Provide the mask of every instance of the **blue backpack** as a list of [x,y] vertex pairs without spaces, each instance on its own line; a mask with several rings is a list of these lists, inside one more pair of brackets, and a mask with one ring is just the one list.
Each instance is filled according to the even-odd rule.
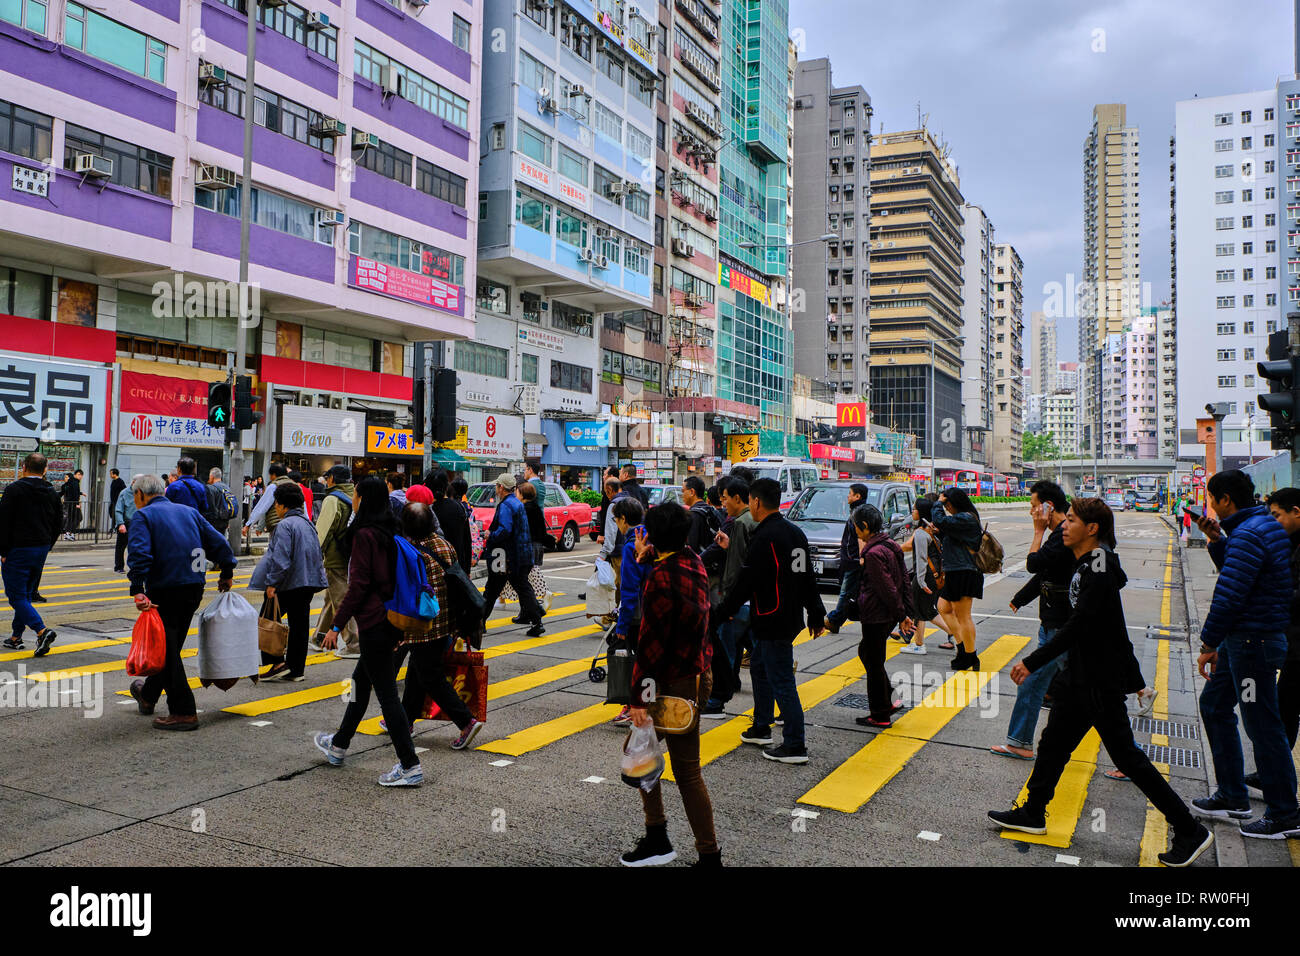
[[425,563],[419,551],[405,537],[395,536],[396,560],[394,572],[395,584],[393,597],[384,603],[389,622],[400,631],[409,634],[429,634],[440,608],[428,579]]

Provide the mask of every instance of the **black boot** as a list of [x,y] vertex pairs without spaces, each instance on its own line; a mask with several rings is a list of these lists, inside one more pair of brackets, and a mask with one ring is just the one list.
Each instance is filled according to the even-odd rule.
[[677,857],[667,836],[666,824],[646,825],[646,835],[638,841],[637,846],[620,857],[620,861],[623,865],[631,867],[653,866],[670,862]]
[[709,854],[705,854],[701,853],[696,863],[692,864],[693,867],[702,868],[722,868],[721,852],[719,850]]

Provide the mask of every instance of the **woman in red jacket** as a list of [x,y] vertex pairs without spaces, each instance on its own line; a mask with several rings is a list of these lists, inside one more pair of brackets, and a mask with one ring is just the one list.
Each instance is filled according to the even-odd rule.
[[353,518],[345,534],[344,545],[350,554],[347,592],[335,613],[332,629],[322,638],[322,647],[335,647],[341,631],[354,616],[358,624],[360,655],[352,677],[352,695],[339,728],[334,734],[317,733],[313,740],[332,766],[341,766],[354,734],[367,709],[372,685],[380,704],[399,763],[377,781],[384,786],[419,786],[423,780],[421,766],[413,745],[410,728],[398,694],[393,664],[393,653],[403,635],[389,623],[384,603],[395,595],[396,544],[393,537],[399,531],[390,504],[385,480],[371,475],[356,485],[353,500]]
[[853,511],[851,518],[861,549],[859,560],[862,568],[858,606],[863,636],[857,651],[866,671],[868,700],[871,708],[868,716],[855,718],[859,725],[881,728],[890,727],[892,714],[902,706],[893,703],[890,681],[885,666],[886,641],[896,624],[903,635],[910,635],[914,629],[910,581],[901,549],[883,529],[883,515],[874,505],[862,504]]

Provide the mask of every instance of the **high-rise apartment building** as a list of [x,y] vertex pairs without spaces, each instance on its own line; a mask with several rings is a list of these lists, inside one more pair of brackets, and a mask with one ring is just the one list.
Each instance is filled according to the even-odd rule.
[[[239,373],[253,375],[265,422],[244,434],[247,471],[258,473],[272,455],[315,475],[333,462],[395,471],[420,467],[415,445],[391,426],[410,417],[415,339],[472,338],[477,219],[482,0],[426,7],[348,0],[304,7],[292,2],[259,8],[254,90],[246,75],[247,20],[242,4],[173,0],[167,3],[0,4],[0,295],[7,363],[32,382],[31,402],[58,425],[44,430],[33,416],[10,414],[3,435],[32,438],[57,473],[84,467],[89,501],[101,502],[105,468],[159,474],[184,454],[197,459],[201,473],[223,463],[224,435],[192,412],[206,402],[208,382],[225,380],[243,334],[248,355]],[[242,191],[249,187],[249,276],[257,292],[246,301],[255,329],[241,334],[238,287]],[[253,116],[252,182],[242,183],[245,109]],[[0,451],[0,480],[14,477],[18,452]]]
[[959,461],[962,452],[961,355],[963,260],[963,201],[957,171],[948,154],[927,128],[882,135],[872,141],[870,252],[870,389],[873,420],[896,431],[914,434],[925,455]]
[[[1116,435],[1114,420],[1104,424],[1100,412],[1102,354],[1111,335],[1119,334],[1137,313],[1140,303],[1139,135],[1137,127],[1127,125],[1125,104],[1100,104],[1094,107],[1091,130],[1083,146],[1084,242],[1084,285],[1079,304],[1079,356],[1081,379],[1080,428],[1089,436],[1084,448],[1090,455],[1099,435]],[[1096,450],[1103,457],[1121,457],[1121,448],[1117,445],[1100,445]]]
[[963,370],[961,385],[964,443],[963,458],[971,463],[986,465],[991,461],[990,445],[994,429],[993,413],[994,369],[993,359],[994,263],[994,227],[981,207],[968,203],[963,205],[963,226],[964,278],[962,292],[962,337],[961,350]]
[[[1256,362],[1266,358],[1268,333],[1285,326],[1285,309],[1295,277],[1281,268],[1283,253],[1296,254],[1288,243],[1300,210],[1295,194],[1284,192],[1280,169],[1287,171],[1291,187],[1300,179],[1291,169],[1300,161],[1300,147],[1287,150],[1280,115],[1294,126],[1293,113],[1284,111],[1289,95],[1281,84],[1275,89],[1177,102],[1171,164],[1175,272],[1173,285],[1177,336],[1174,340],[1171,314],[1160,343],[1176,342],[1177,453],[1180,457],[1202,459],[1205,447],[1197,443],[1196,418],[1204,417],[1206,403],[1226,402],[1230,412],[1222,427],[1224,464],[1244,462],[1252,445],[1268,442],[1267,416],[1257,412]],[[1251,416],[1253,439],[1244,433],[1245,417]],[[1162,382],[1161,399],[1168,402],[1168,385]]]
[[1031,314],[1028,354],[1032,379],[1029,393],[1041,394],[1053,391],[1057,388],[1056,376],[1058,363],[1057,319],[1048,318],[1044,312],[1036,311]]
[[1073,390],[1058,388],[1057,391],[1045,394],[1041,398],[1041,432],[1052,434],[1055,443],[1062,457],[1079,454],[1079,439],[1077,413],[1077,396]]
[[[870,365],[866,351],[869,322],[866,281],[869,271],[870,192],[865,175],[869,169],[869,134],[871,111],[870,97],[862,86],[835,87],[829,59],[822,58],[800,62],[795,71],[795,212],[794,247],[792,253],[794,287],[803,291],[803,310],[794,314],[794,351],[796,372],[827,383],[846,398],[868,394]],[[845,128],[858,134],[852,144],[845,143]],[[828,243],[817,241],[823,234],[837,237]]]
[[1174,309],[1166,305],[1155,309],[1157,364],[1157,457],[1174,461],[1178,456],[1177,393],[1177,354],[1176,315]]
[[1023,363],[1023,262],[1014,247],[1006,242],[995,245],[992,275],[993,296],[992,333],[992,364],[994,375],[993,416],[993,465],[996,471],[1019,475],[1023,465],[1022,445],[1024,408]]

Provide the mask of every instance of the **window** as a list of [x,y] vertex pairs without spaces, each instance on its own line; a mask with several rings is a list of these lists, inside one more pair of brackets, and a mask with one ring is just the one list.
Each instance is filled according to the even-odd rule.
[[1243,202],[1249,202],[1253,201],[1253,189],[1243,189],[1242,191],[1241,198]]
[[1236,375],[1222,375],[1218,377],[1218,386],[1222,388],[1231,388],[1236,387]]
[[1276,240],[1266,240],[1266,253],[1275,253],[1277,250],[1277,245]]
[[589,25],[582,23],[576,30],[566,23],[561,33],[561,42],[576,55],[590,63],[592,56],[592,31]]
[[353,220],[348,227],[348,253],[374,259],[380,262],[443,280],[456,285],[464,285],[464,257],[375,227],[363,224]]
[[469,22],[457,15],[453,14],[452,40],[454,45],[466,52],[470,52],[471,36],[471,27]]
[[1221,139],[1215,141],[1215,152],[1231,151],[1233,147],[1233,139]]
[[617,144],[621,145],[623,141],[623,122],[617,113],[599,102],[595,103],[595,128],[597,132],[605,136]]
[[51,157],[52,145],[52,117],[0,99],[0,150],[42,161]]
[[1253,281],[1254,268],[1244,268],[1242,271],[1242,277],[1243,281]]
[[624,70],[622,57],[609,40],[603,40],[597,52],[597,68],[610,79],[622,87]]
[[[363,77],[374,83],[380,83],[381,70],[385,66],[392,68],[402,79],[401,96],[422,109],[450,122],[463,129],[468,129],[468,101],[424,76],[358,40],[354,40],[354,71],[357,76]],[[285,8],[270,8],[277,11]]]
[[1246,215],[1242,217],[1241,224],[1242,228],[1247,229],[1253,227],[1253,216]]
[[1264,147],[1275,147],[1275,134],[1265,134],[1264,139]]
[[531,0],[519,0],[524,15],[533,21],[544,31],[548,33],[554,33],[555,17],[555,11],[553,3],[548,6]]
[[521,48],[520,53],[520,83],[537,93],[544,89],[551,92],[555,91],[555,73]]
[[559,331],[565,332],[590,338],[593,337],[594,317],[592,313],[559,301],[553,301],[551,305],[551,327]]
[[510,287],[479,276],[477,280],[476,308],[481,311],[487,311],[499,314],[509,314],[510,308]]
[[1244,151],[1252,148],[1253,141],[1252,137],[1241,137],[1241,147]]
[[590,393],[592,388],[592,369],[568,363],[551,358],[550,365],[550,383],[553,388],[578,392]]
[[1231,243],[1225,244],[1216,244],[1216,256],[1231,256],[1235,254],[1235,244]]
[[538,355],[522,352],[520,353],[521,367],[521,378],[524,383],[538,385]]
[[590,124],[591,99],[589,95],[575,92],[578,84],[566,79],[562,84],[562,97],[560,101],[561,108],[567,109],[570,115],[586,124]]
[[[259,21],[267,27],[299,43],[331,60],[337,60],[337,27],[332,26],[324,29],[307,30],[307,10],[289,1],[275,7],[258,5]],[[241,0],[222,0],[225,4],[246,13],[246,4]]]
[[406,185],[411,185],[413,155],[382,141],[378,146],[370,146],[362,150],[356,161],[357,166],[364,167],[385,177]]
[[652,252],[650,248],[628,237],[624,244],[624,264],[625,268],[642,275],[648,274],[650,265]]
[[65,126],[65,145],[64,168],[74,169],[76,153],[93,153],[113,160],[112,183],[166,198],[171,198],[173,158],[69,123]]
[[1242,110],[1241,113],[1241,121],[1243,124],[1247,124],[1251,122],[1251,118],[1252,114],[1250,110]]
[[551,234],[551,219],[553,212],[553,206],[549,203],[525,193],[521,190],[517,190],[516,203],[516,221],[524,225],[547,234]]
[[593,188],[598,195],[606,198],[610,198],[609,188],[615,183],[622,182],[619,177],[598,164],[593,164]]
[[1265,215],[1265,227],[1276,227],[1276,215],[1271,213]]
[[650,136],[628,123],[627,128],[627,145],[630,152],[633,156],[645,163],[649,163],[652,153],[652,141]]
[[657,78],[640,70],[629,66],[629,90],[633,97],[647,107],[653,107],[658,82]]
[[588,248],[588,225],[587,221],[562,208],[557,211],[557,237],[560,241],[580,249]]
[[1221,231],[1226,230],[1230,230],[1234,228],[1234,217],[1221,217],[1216,219],[1216,230]]
[[455,342],[453,346],[453,364],[455,369],[469,373],[501,378],[509,378],[509,350],[467,340]]
[[0,18],[38,34],[45,35],[47,15],[47,3],[43,0],[0,0]]
[[461,209],[466,208],[466,189],[467,181],[463,178],[423,159],[416,159],[416,187],[430,195],[441,199]]
[[1254,306],[1254,295],[1243,295],[1243,307],[1249,308]]
[[1255,348],[1245,348],[1243,351],[1243,360],[1250,361],[1255,360]]
[[1233,174],[1234,167],[1231,163],[1226,165],[1219,165],[1215,167],[1215,178],[1230,178]]
[[1265,121],[1269,121],[1274,119],[1274,108],[1266,108],[1264,113],[1264,117]]
[[626,209],[634,215],[645,220],[649,220],[650,216],[650,203],[648,193],[642,190],[626,196],[624,204]]
[[1235,270],[1232,269],[1216,270],[1216,282],[1229,282],[1234,281],[1235,274]]
[[65,26],[65,44],[104,61],[161,84],[165,83],[166,47],[163,42],[108,18],[79,4],[69,2],[66,7]]
[[1266,306],[1277,306],[1277,297],[1275,293],[1270,293],[1266,295]]
[[671,271],[671,285],[673,289],[688,294],[697,295],[707,302],[713,302],[715,297],[715,289],[713,285],[688,273],[674,267]]
[[1236,324],[1229,322],[1219,322],[1216,327],[1216,334],[1221,335],[1233,335],[1236,331]]
[[1243,255],[1249,255],[1253,254],[1253,242],[1244,242],[1242,245],[1242,251]]
[[[333,229],[316,224],[321,209],[306,202],[253,186],[251,190],[251,223],[289,235],[327,245],[333,245],[334,238]],[[241,190],[237,187],[214,191],[195,189],[195,206],[233,217],[240,217]]]
[[558,170],[560,174],[573,181],[584,186],[588,186],[588,159],[561,143],[559,147],[559,153]]
[[527,156],[547,167],[552,165],[551,156],[552,138],[525,123],[519,122],[517,126],[517,139],[516,148]]
[[1216,307],[1220,309],[1231,308],[1235,308],[1235,296],[1220,296],[1216,298]]
[[1233,117],[1231,113],[1224,113],[1216,114],[1214,118],[1214,126],[1222,126],[1231,125],[1233,122]]
[[1243,322],[1243,334],[1253,334],[1255,330],[1255,323],[1252,321]]
[[1218,349],[1216,356],[1218,362],[1232,361],[1236,360],[1236,349]]
[[1269,174],[1275,172],[1275,160],[1266,160],[1264,163],[1264,173]]
[[1223,204],[1232,203],[1234,200],[1234,193],[1231,189],[1226,191],[1219,191],[1215,193],[1215,204]]
[[1277,267],[1270,266],[1265,268],[1265,278],[1271,280],[1277,278]]

